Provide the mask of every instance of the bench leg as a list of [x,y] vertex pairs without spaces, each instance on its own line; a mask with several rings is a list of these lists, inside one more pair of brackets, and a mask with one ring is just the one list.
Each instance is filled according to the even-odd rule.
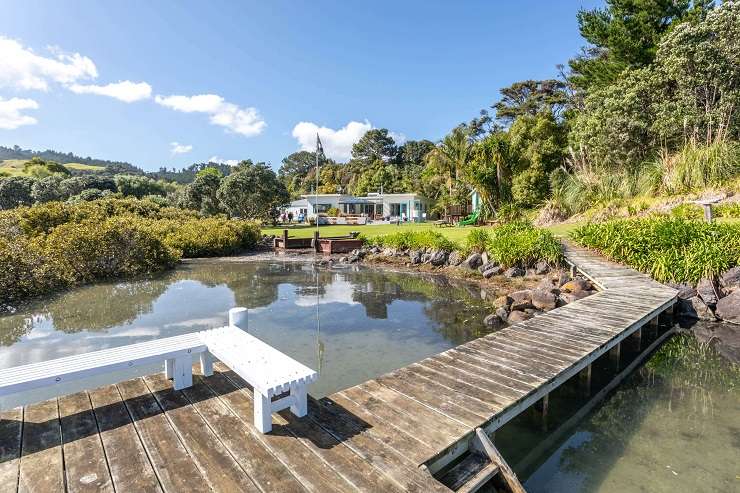
[[192,386],[192,359],[189,357],[176,358],[174,365],[174,374],[173,378],[174,384],[173,386],[175,390],[180,390]]
[[175,360],[173,359],[166,359],[165,362],[165,368],[164,372],[167,379],[172,379],[174,374],[174,370]]
[[200,361],[201,371],[204,376],[209,376],[213,375],[213,356],[207,351],[200,353]]
[[265,396],[255,390],[253,397],[254,407],[254,424],[258,431],[262,433],[267,433],[271,431],[272,427],[272,405],[270,397]]
[[291,412],[297,417],[301,417],[306,416],[307,412],[307,389],[305,385],[291,385],[290,394],[293,399],[293,403],[290,407]]

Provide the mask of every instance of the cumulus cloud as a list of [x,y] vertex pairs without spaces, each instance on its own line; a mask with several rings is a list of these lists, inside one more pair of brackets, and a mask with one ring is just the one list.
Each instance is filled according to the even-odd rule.
[[228,160],[230,159],[223,159],[218,156],[213,156],[207,160],[211,163],[221,164],[225,164],[231,166],[237,166],[239,162],[239,160],[234,159]]
[[166,96],[156,95],[155,102],[160,105],[178,111],[188,113],[203,113],[209,115],[209,120],[211,124],[224,127],[228,130],[249,137],[258,135],[266,128],[266,123],[262,118],[257,109],[252,107],[242,108],[232,103],[225,101],[223,97],[215,94],[204,94],[191,96],[176,95]]
[[363,122],[351,121],[346,125],[336,130],[326,127],[321,127],[311,122],[300,122],[293,128],[292,135],[298,142],[302,150],[311,151],[315,151],[316,147],[316,134],[320,136],[325,155],[330,158],[337,161],[348,161],[351,157],[351,153],[352,145],[358,141],[365,133],[373,128],[372,124],[366,120]]
[[188,153],[192,151],[193,147],[192,145],[181,144],[177,142],[170,142],[171,150],[172,155]]
[[126,80],[104,85],[89,85],[73,84],[69,86],[70,90],[78,94],[94,94],[112,97],[124,102],[129,103],[150,98],[152,91],[151,86],[145,82],[134,82]]
[[68,54],[63,52],[57,48],[49,48],[53,57],[47,57],[36,54],[30,49],[25,47],[16,40],[0,37],[0,86],[20,90],[48,90],[50,81],[62,84],[72,84],[82,80],[96,78],[98,74],[96,66],[91,59],[78,53]]
[[31,99],[12,98],[7,101],[0,96],[0,129],[12,130],[25,125],[32,125],[38,123],[35,118],[22,113],[23,110],[38,109],[39,106],[37,102]]

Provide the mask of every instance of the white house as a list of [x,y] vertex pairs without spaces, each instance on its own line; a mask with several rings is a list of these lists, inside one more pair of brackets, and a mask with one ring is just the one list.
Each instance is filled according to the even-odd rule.
[[341,215],[363,216],[373,220],[393,220],[404,218],[408,221],[420,222],[426,220],[429,203],[427,199],[418,194],[411,193],[397,194],[387,194],[371,193],[366,196],[358,197],[350,195],[338,194],[302,195],[300,199],[291,202],[285,210],[286,213],[292,213],[295,220],[302,214],[305,219],[313,218],[318,214],[326,214],[330,209],[335,208],[339,210]]

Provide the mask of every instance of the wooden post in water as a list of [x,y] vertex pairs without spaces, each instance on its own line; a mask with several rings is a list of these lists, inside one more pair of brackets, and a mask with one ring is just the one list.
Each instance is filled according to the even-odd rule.
[[609,350],[609,358],[612,364],[613,369],[619,371],[620,366],[621,352],[621,341]]
[[631,334],[628,338],[631,344],[632,349],[639,352],[641,346],[642,332],[642,328],[639,328]]
[[320,234],[318,230],[313,232],[313,239],[312,243],[315,250],[317,252],[321,251],[320,240],[319,241],[320,235]]
[[288,229],[285,229],[284,228],[282,238],[283,236],[283,249],[287,249],[288,247]]
[[547,418],[549,407],[549,393],[544,395],[541,399],[534,404],[533,408],[535,412],[541,423],[542,430],[547,432]]
[[582,394],[586,396],[590,396],[591,392],[592,364],[590,364],[579,373],[579,378],[580,386]]

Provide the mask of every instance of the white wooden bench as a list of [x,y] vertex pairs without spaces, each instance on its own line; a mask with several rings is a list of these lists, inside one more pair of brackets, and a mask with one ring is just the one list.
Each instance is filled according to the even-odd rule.
[[[317,373],[242,330],[247,328],[247,309],[236,308],[229,311],[229,326],[220,328],[108,349],[0,370],[0,397],[45,387],[51,387],[81,379],[164,361],[165,365],[165,375],[173,380],[174,390],[180,390],[192,385],[192,371],[193,355],[199,354],[202,373],[207,377],[213,374],[213,356],[217,357],[251,385],[254,390],[254,425],[263,433],[270,432],[272,423],[271,414],[289,407],[296,416],[301,417],[307,415],[307,386],[317,378]],[[274,401],[273,397],[279,396],[284,393],[289,394]]]
[[[254,415],[254,423],[256,428],[264,434],[272,429],[272,413],[288,408],[297,418],[307,415],[307,386],[316,380],[318,376],[316,372],[254,337],[235,325],[201,332],[201,337],[208,347],[209,352],[230,368],[253,387]],[[275,400],[272,398],[288,394]]]
[[39,388],[54,386],[85,378],[165,361],[165,370],[167,377],[173,379],[174,388],[178,390],[192,385],[192,359],[194,354],[200,354],[202,371],[206,374],[212,374],[212,362],[206,346],[197,333],[193,333],[76,355],[0,370],[0,397]]

